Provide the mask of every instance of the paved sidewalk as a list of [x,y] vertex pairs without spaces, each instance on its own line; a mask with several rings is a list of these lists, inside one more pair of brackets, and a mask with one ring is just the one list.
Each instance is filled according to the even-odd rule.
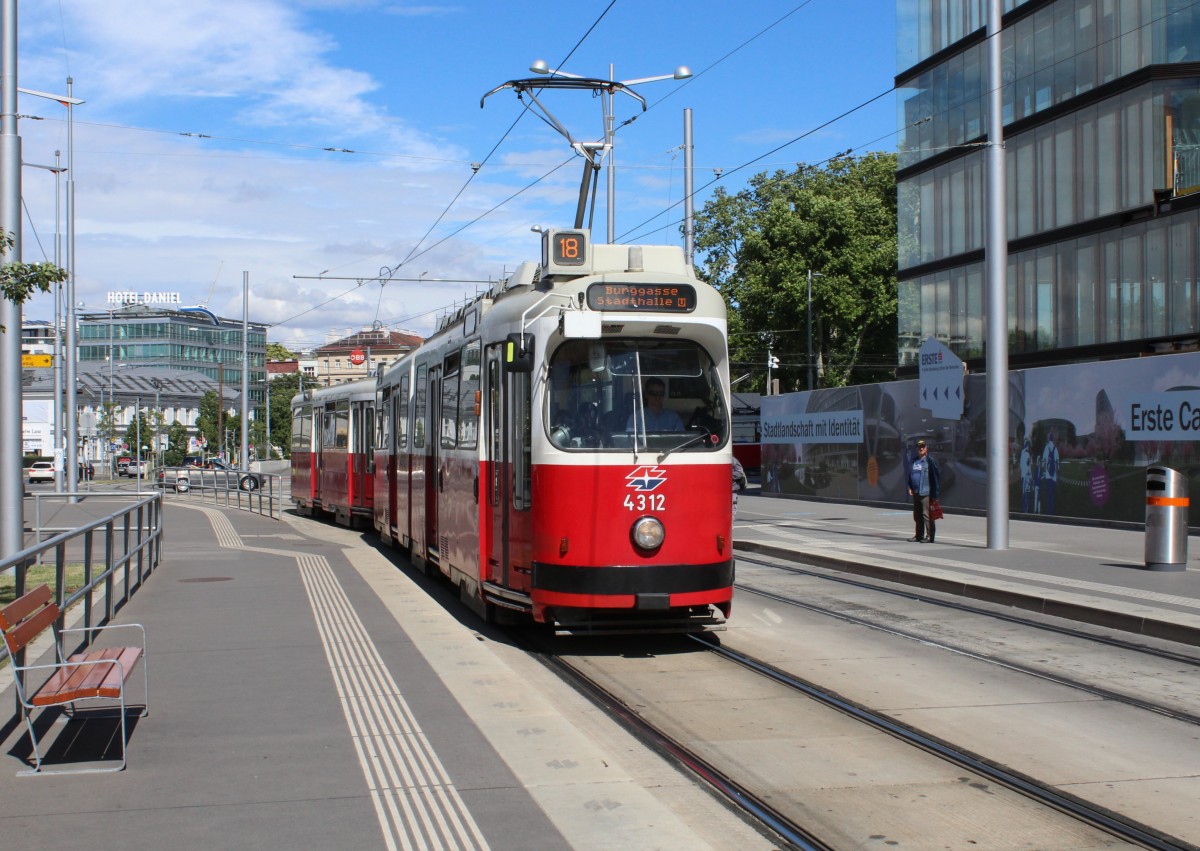
[[1030,521],[1009,521],[1009,548],[989,549],[986,517],[949,514],[937,524],[936,544],[909,542],[913,529],[912,511],[764,495],[753,489],[741,494],[734,532],[735,550],[747,554],[756,553],[1012,606],[1157,638],[1200,645],[1200,541],[1190,539],[1188,567],[1179,571],[1150,571],[1144,567],[1145,532]]

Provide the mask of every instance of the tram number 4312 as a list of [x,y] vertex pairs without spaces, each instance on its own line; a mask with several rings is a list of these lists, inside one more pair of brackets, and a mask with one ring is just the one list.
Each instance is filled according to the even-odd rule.
[[630,511],[662,511],[665,507],[665,495],[661,494],[641,494],[635,495],[629,494],[625,496],[623,506]]

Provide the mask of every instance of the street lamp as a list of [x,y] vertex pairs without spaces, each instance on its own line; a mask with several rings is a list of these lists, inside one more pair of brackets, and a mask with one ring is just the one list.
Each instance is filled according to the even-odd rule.
[[807,275],[807,355],[808,369],[807,384],[810,391],[814,388],[813,339],[812,306],[812,277],[823,277],[822,273],[815,273],[809,268]]
[[18,87],[17,91],[24,94],[55,101],[67,108],[67,150],[66,171],[68,175],[66,197],[66,269],[68,273],[65,300],[67,308],[66,327],[65,397],[66,421],[66,443],[67,491],[73,493],[77,490],[78,426],[76,413],[77,401],[76,353],[77,349],[75,303],[76,266],[75,243],[75,216],[73,142],[73,106],[84,104],[85,100],[73,97],[73,77],[66,77],[67,92],[66,96]]
[[[614,97],[618,87],[624,89],[640,84],[671,79],[676,80],[684,80],[692,77],[692,72],[684,65],[678,66],[673,73],[616,82],[614,74],[614,66],[610,63],[608,80],[611,85],[604,87],[605,95],[603,99],[604,121],[604,142],[603,147],[607,161],[607,173],[606,178],[607,200],[606,220],[607,228],[607,240],[611,245],[615,238],[615,205],[614,118]],[[536,74],[580,80],[588,79],[551,68],[540,58],[530,65],[530,71]]]

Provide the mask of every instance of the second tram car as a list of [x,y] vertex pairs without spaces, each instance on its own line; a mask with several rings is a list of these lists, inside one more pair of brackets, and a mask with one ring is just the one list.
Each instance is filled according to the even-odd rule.
[[[678,247],[591,245],[586,229],[545,231],[541,264],[524,263],[508,280],[450,316],[423,345],[381,371],[375,388],[374,525],[384,539],[409,551],[414,563],[446,576],[484,617],[513,613],[570,633],[712,629],[720,626],[730,611],[733,580],[730,419],[726,311],[721,295],[697,278]],[[315,425],[334,388],[295,397],[303,443],[306,417]],[[298,501],[309,498],[303,460],[293,452],[293,489]]]
[[296,396],[292,402],[292,497],[302,513],[328,512],[342,525],[353,526],[357,520],[368,526],[373,520],[375,413],[376,382],[373,378],[310,391]]

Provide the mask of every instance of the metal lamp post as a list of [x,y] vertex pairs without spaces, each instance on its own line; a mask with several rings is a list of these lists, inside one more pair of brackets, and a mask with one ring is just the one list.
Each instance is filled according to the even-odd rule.
[[[604,121],[604,150],[607,161],[606,187],[607,191],[607,209],[606,213],[607,233],[607,240],[611,245],[615,238],[615,211],[614,126],[614,104],[615,88],[609,86],[603,99]],[[619,81],[620,86],[629,87],[645,83],[671,79],[682,80],[692,77],[692,72],[685,66],[681,65],[671,74],[660,75],[629,80]],[[588,79],[581,76],[550,68],[545,61],[538,59],[529,67],[533,73],[575,79]],[[614,66],[610,64],[608,81],[615,83]]]
[[812,305],[812,277],[822,277],[822,273],[815,273],[809,268],[807,275],[807,361],[808,365],[807,384],[810,391],[814,388],[813,338]]
[[[68,274],[64,299],[67,307],[64,376],[66,423],[66,480],[68,492],[75,493],[78,487],[78,462],[77,379],[76,375],[77,335],[75,308],[76,261],[75,248],[75,217],[73,139],[73,106],[84,104],[85,100],[73,97],[73,78],[66,77],[67,95],[61,95],[17,87],[20,93],[55,101],[67,108],[67,158],[65,170],[67,174],[66,209],[66,270]],[[11,52],[15,63],[16,49]],[[63,263],[55,262],[61,268]]]

